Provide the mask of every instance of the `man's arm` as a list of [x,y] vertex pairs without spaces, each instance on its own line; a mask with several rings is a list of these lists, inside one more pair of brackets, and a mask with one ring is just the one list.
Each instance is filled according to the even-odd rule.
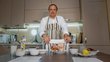
[[46,25],[46,20],[42,18],[41,23],[40,21],[39,33],[39,34],[41,38],[44,33],[45,35],[45,31],[46,27],[45,29]]
[[63,17],[61,17],[61,21],[60,24],[61,22],[60,26],[61,25],[64,37],[64,39],[66,42],[70,42],[71,41],[71,37],[69,36],[68,29],[66,22],[65,22]]
[[47,21],[48,20],[42,19],[40,24],[39,31],[40,36],[43,40],[45,43],[49,43],[50,39],[50,37],[45,33]]
[[65,21],[63,17],[60,17],[60,22],[59,20],[60,24],[60,25],[62,29],[63,34],[69,34],[68,31],[67,23]]

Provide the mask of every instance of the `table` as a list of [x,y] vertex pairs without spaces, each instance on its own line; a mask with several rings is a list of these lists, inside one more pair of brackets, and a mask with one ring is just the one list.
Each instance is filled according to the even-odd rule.
[[[69,53],[67,54],[51,54],[39,55],[43,57],[41,59],[40,62],[73,62],[72,57],[75,57]],[[110,55],[99,52],[96,57],[104,62],[110,62],[110,58],[109,60]]]

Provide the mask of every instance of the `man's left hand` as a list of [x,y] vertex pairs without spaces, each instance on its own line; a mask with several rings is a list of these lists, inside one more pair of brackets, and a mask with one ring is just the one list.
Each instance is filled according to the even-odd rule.
[[64,39],[67,43],[71,42],[71,36],[67,35],[69,34],[64,34]]

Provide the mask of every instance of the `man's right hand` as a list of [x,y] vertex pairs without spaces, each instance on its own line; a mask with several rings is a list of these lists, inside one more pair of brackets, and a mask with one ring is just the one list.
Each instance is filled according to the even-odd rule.
[[48,44],[50,40],[50,37],[48,35],[44,34],[42,37],[44,42]]

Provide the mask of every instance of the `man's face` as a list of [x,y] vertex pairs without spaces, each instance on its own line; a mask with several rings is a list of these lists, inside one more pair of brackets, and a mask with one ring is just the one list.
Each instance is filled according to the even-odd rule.
[[57,10],[55,6],[53,5],[54,6],[50,6],[49,11],[49,16],[51,17],[55,17],[57,13]]

